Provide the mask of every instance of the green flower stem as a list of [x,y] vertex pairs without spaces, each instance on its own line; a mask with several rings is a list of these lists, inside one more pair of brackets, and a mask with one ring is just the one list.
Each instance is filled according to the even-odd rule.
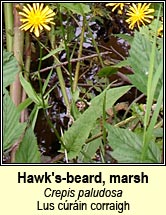
[[42,47],[40,41],[38,40],[39,45],[40,49],[40,59],[38,69],[38,76],[39,82],[40,92],[42,100],[42,106],[44,113],[44,115],[46,119],[48,124],[53,130],[60,143],[61,143],[64,148],[66,148],[64,143],[63,143],[62,139],[59,134],[57,130],[52,123],[46,111],[46,109],[44,99],[42,83],[40,74],[40,70],[42,63]]
[[[104,95],[103,108],[103,118],[102,116],[103,126],[105,122],[106,124],[106,110],[105,112],[106,108],[106,91]],[[103,141],[104,145],[106,145],[107,133],[105,126],[104,125],[102,129],[103,131]]]
[[[21,24],[20,21],[20,17],[16,8],[16,2],[14,5],[14,40],[13,49],[14,55],[18,62],[19,66],[19,71],[23,70],[22,69],[23,50],[24,38],[24,33],[19,28]],[[10,94],[13,101],[16,106],[17,106],[21,103],[22,95],[22,89],[19,78],[19,74],[17,74],[14,82],[10,87]]]
[[[147,93],[147,99],[146,110],[144,120],[144,128],[143,141],[143,145],[141,157],[141,162],[143,163],[146,158],[146,156],[148,149],[149,144],[153,133],[153,128],[150,126],[153,124],[154,127],[155,123],[153,122],[152,124],[150,121],[151,109],[153,103],[154,97],[155,92],[158,80],[154,73],[155,59],[156,45],[157,37],[158,23],[160,11],[159,9],[156,25],[156,32],[153,40],[151,52],[150,59],[149,70],[148,74]],[[155,81],[153,81],[154,79],[155,77]],[[154,119],[156,120],[155,116]]]
[[91,39],[92,37],[92,42],[95,48],[98,55],[99,60],[102,67],[104,67],[104,65],[103,61],[101,57],[101,55],[95,40],[93,36],[91,28],[90,29],[88,22],[87,24],[87,20],[86,19],[86,24],[88,28],[88,32],[89,32]]
[[4,3],[4,13],[5,23],[6,37],[6,41],[7,51],[12,52],[13,50],[13,24],[14,26],[13,21],[14,23],[13,18],[13,3]]
[[[68,44],[68,38],[67,39],[66,41],[65,34],[65,29],[63,23],[61,10],[60,12],[60,6],[58,3],[57,6],[59,17],[61,27],[63,38],[64,43],[65,47],[66,54],[68,65],[68,69],[70,76],[70,83],[71,87],[73,83],[72,76],[72,65],[70,59],[70,53],[69,48],[67,42]],[[70,17],[68,12],[68,15],[67,22]],[[67,38],[68,36],[67,34]]]
[[[55,134],[59,141],[65,149],[67,149],[66,148],[65,144],[64,144],[62,139],[57,130],[52,123],[48,115],[47,114],[45,105],[43,92],[42,89],[42,84],[40,75],[40,71],[42,60],[42,47],[46,49],[49,53],[49,51],[36,37],[34,38],[38,41],[40,49],[40,60],[38,68],[38,74],[40,90],[41,95],[42,99],[44,115],[50,128],[52,128]],[[69,103],[67,95],[65,86],[64,81],[61,70],[61,68],[59,72],[58,70],[57,73],[59,80],[62,92],[63,97],[64,95],[64,100],[67,107],[68,109],[69,107]],[[50,35],[49,35],[52,48],[54,47],[55,49],[55,37],[52,31]],[[55,63],[58,62],[59,64],[59,62],[58,58],[54,55]],[[53,30],[53,25],[52,28]]]
[[[80,45],[78,53],[78,58],[81,58],[82,54],[82,51],[84,39],[85,26],[85,22],[86,18],[84,16],[83,19],[83,23],[81,31],[80,41]],[[76,65],[75,74],[74,80],[73,83],[73,92],[75,92],[77,88],[78,81],[79,75],[80,65],[80,61],[78,61]]]
[[[57,72],[58,78],[60,85],[61,89],[65,104],[67,108],[67,110],[70,110],[70,105],[69,100],[66,89],[65,83],[61,69],[62,68],[58,68],[57,66],[56,70]],[[55,64],[61,64],[61,63],[56,55],[53,55]],[[54,43],[55,45],[54,38],[56,36],[50,36],[51,47],[52,45],[55,46]],[[35,37],[34,37],[39,43],[43,48],[49,52],[49,50]]]
[[[58,77],[58,78],[60,85],[61,89],[65,104],[67,108],[67,110],[70,110],[70,105],[69,100],[66,89],[65,83],[62,72],[60,67],[57,67],[56,69]],[[58,63],[59,63],[59,61],[56,57],[55,62]]]
[[[69,100],[66,89],[65,82],[63,76],[62,71],[60,67],[57,67],[56,69],[59,82],[61,89],[62,94],[64,99],[65,104],[67,108],[67,110],[70,110],[70,105]],[[55,30],[53,26],[52,25],[52,29],[50,33],[50,40],[52,48],[53,49],[57,48],[56,47],[55,42],[56,42],[55,40],[55,36],[54,32]],[[53,55],[55,64],[59,64],[60,62],[57,55]]]
[[156,105],[156,107],[153,114],[149,125],[147,131],[146,139],[148,140],[145,140],[149,143],[151,139],[151,134],[152,136],[153,132],[158,116],[162,105],[163,99],[163,86],[160,91],[160,92]]

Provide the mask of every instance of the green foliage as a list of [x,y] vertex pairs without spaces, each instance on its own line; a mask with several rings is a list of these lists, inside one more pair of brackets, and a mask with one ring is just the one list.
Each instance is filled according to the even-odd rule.
[[[91,163],[93,162],[92,159],[94,156],[95,158],[95,154],[97,150],[101,144],[102,142],[101,138],[97,138],[88,143],[84,145],[80,155],[78,159],[82,162],[85,163]],[[100,131],[100,127],[98,126],[92,130],[91,133],[92,136],[97,135]]]
[[[154,16],[157,16],[160,11],[160,16],[164,16],[163,15],[164,10],[163,12],[164,2],[160,3],[162,2],[158,3],[156,2],[151,4],[151,8],[154,8],[155,12],[154,11]],[[160,8],[161,8],[161,9],[160,10]]]
[[[123,86],[125,87],[121,87],[113,89],[105,90],[98,96],[97,96],[93,99],[92,99],[90,107],[80,116],[64,134],[63,139],[63,141],[67,149],[68,156],[68,160],[76,157],[80,152],[82,147],[89,135],[96,122],[97,118],[98,118],[102,115],[103,111],[103,105],[105,93],[106,91],[106,109],[110,108],[117,100],[131,88],[131,86]],[[61,150],[64,150],[63,146]]]
[[36,122],[39,110],[41,109],[45,109],[50,107],[48,103],[49,94],[51,90],[53,90],[56,86],[56,85],[48,92],[44,95],[45,92],[51,75],[52,73],[52,71],[51,71],[48,76],[42,88],[42,92],[39,94],[38,95],[32,86],[31,83],[26,80],[23,76],[21,72],[19,76],[20,77],[20,81],[24,89],[28,96],[28,99],[27,99],[22,103],[18,106],[18,110],[21,110],[29,105],[33,102],[35,103],[35,105],[30,115],[30,122],[32,126],[33,130],[34,129]]
[[[133,84],[142,92],[145,94],[147,94],[147,84],[149,71],[150,61],[150,57],[152,45],[150,41],[141,34],[139,32],[135,32],[135,35],[134,40],[132,44],[131,50],[129,51],[130,55],[129,59],[129,63],[134,71],[134,75],[130,75],[128,76],[132,83]],[[156,47],[156,50],[155,67],[157,67],[160,63],[159,58],[160,54]],[[155,69],[156,73],[158,70],[159,69],[155,68]],[[157,97],[157,96],[158,95],[154,96]]]
[[110,66],[106,66],[104,67],[98,72],[98,76],[100,77],[109,76],[113,74],[117,73],[118,69],[115,67]]
[[29,127],[26,131],[21,143],[20,144],[18,149],[16,153],[15,162],[16,163],[40,163],[41,161],[40,153],[38,148],[37,141],[37,140],[31,127]]
[[29,98],[25,99],[25,101],[21,103],[17,106],[17,110],[20,112],[27,108],[30,104],[32,104],[33,101],[28,97]]
[[[147,102],[146,107],[145,114],[139,114],[140,121],[143,123],[143,129],[140,135],[125,129],[118,128],[114,126],[105,125],[108,130],[108,139],[109,143],[113,149],[112,156],[116,159],[121,163],[160,163],[161,157],[161,152],[156,144],[156,140],[153,134],[155,125],[162,105],[163,93],[162,85],[163,85],[162,75],[163,71],[163,61],[162,50],[163,52],[162,44],[157,36],[158,23],[158,19],[153,21],[149,27],[145,26],[139,29],[139,31],[135,31],[134,37],[131,43],[131,47],[129,51],[129,57],[125,60],[114,66],[116,68],[123,66],[129,66],[134,70],[134,74],[128,76],[132,83],[135,87],[146,95],[147,95]],[[152,105],[155,100],[157,101],[155,109],[152,114],[151,109]]]
[[26,127],[26,123],[19,123],[20,114],[17,110],[10,97],[6,92],[5,96],[3,98],[3,149],[4,151],[8,149],[14,144],[16,140],[18,140],[23,133]]
[[20,81],[25,91],[31,100],[40,108],[44,107],[42,106],[45,105],[45,107],[48,107],[48,98],[45,99],[44,103],[43,105],[43,101],[41,95],[36,93],[36,91],[35,91],[30,83],[31,82],[28,82],[23,76],[21,72],[19,76],[20,77]]
[[[95,36],[99,25],[105,27],[105,19],[110,19],[114,23],[114,16],[110,18],[110,11],[101,3],[50,3],[51,7],[58,13],[55,19],[55,30],[53,27],[47,36],[45,44],[38,40],[40,48],[40,55],[38,68],[36,70],[40,71],[43,60],[47,61],[50,57],[54,56],[54,64],[61,63],[58,56],[59,52],[65,51],[68,63],[68,67],[62,67],[65,74],[61,71],[61,67],[56,67],[57,76],[58,78],[62,95],[67,110],[75,121],[64,133],[62,137],[58,134],[45,110],[50,107],[48,103],[50,92],[58,85],[55,85],[46,93],[52,73],[52,70],[47,77],[43,86],[39,72],[37,72],[37,77],[39,81],[40,93],[37,93],[30,82],[25,79],[22,73],[19,74],[20,82],[26,93],[28,98],[17,107],[13,103],[6,89],[13,82],[18,71],[18,63],[12,53],[3,50],[3,91],[4,95],[3,100],[3,146],[4,154],[8,152],[16,141],[20,143],[15,155],[14,163],[40,163],[41,161],[37,140],[33,131],[37,120],[39,110],[43,109],[48,123],[53,130],[61,144],[61,151],[65,153],[67,159],[78,158],[78,162],[94,162],[92,158],[99,148],[103,163],[106,156],[104,148],[108,142],[113,151],[109,152],[111,157],[115,158],[120,163],[161,163],[162,140],[163,136],[162,121],[160,116],[163,97],[163,41],[162,34],[157,36],[158,29],[163,26],[161,3],[155,3],[151,5],[155,10],[154,16],[159,16],[155,18],[150,25],[143,26],[133,32],[134,36],[124,34],[117,34],[113,36],[119,37],[128,42],[130,46],[129,55],[126,59],[113,66],[111,61],[109,66],[104,66],[104,56],[100,56],[101,48]],[[105,87],[109,84],[106,77],[116,73],[120,67],[131,67],[134,73],[127,75],[132,84],[140,91],[145,94],[147,102],[144,109],[141,109],[141,105],[132,104],[131,111],[128,108],[122,122],[114,107],[110,110],[113,110],[113,116],[110,116],[113,125],[107,125],[106,120],[107,114],[106,110],[111,108],[117,100],[127,92],[133,86],[126,86],[110,89]],[[94,49],[98,55],[99,60],[88,59],[90,67],[86,71],[86,64],[79,60],[85,53],[83,44],[88,41],[93,46],[92,50],[86,49],[88,56]],[[34,102],[34,107],[29,116],[28,123],[20,123],[20,112]],[[85,99],[92,101],[87,109],[80,112],[76,106],[78,100],[85,101]],[[81,79],[87,71],[93,72],[93,78],[89,81],[87,77],[81,91],[81,87],[82,82],[78,84],[77,75]],[[76,86],[71,94],[71,99],[69,102],[65,81],[70,79],[70,88],[74,82]],[[95,77],[93,70],[94,63],[97,69],[102,67]],[[47,50],[48,54],[42,57],[42,51],[43,47]],[[118,19],[125,19],[125,9],[122,17],[116,14]],[[77,35],[77,29],[82,27],[82,33]],[[78,57],[77,66],[71,60]],[[132,113],[132,117],[126,119],[127,112]],[[132,125],[133,131],[128,130],[128,124]],[[155,109],[151,112],[153,103],[155,103]],[[101,94],[95,97],[94,91]],[[26,53],[23,60],[28,61]],[[124,127],[119,129],[120,125]]]
[[[154,127],[157,121],[162,104],[163,96],[163,89],[162,87],[159,95],[159,96],[157,100],[156,107],[152,115],[153,116],[150,116],[151,114],[148,109],[148,108],[147,109],[145,114],[144,123],[144,136],[143,143],[142,158],[142,162],[144,162],[148,148],[149,145],[151,141],[152,140]],[[148,103],[148,99],[147,102],[147,107],[148,107],[152,108],[150,107],[152,106]],[[150,121],[149,123],[149,119],[151,117]]]
[[81,114],[76,106],[76,103],[79,99],[79,92],[80,94],[79,90],[76,90],[72,95],[71,109],[71,113],[73,117],[75,120],[78,119]]
[[3,53],[3,92],[5,88],[11,84],[12,84],[15,79],[15,77],[19,70],[18,67],[18,63],[16,59],[11,52],[7,52],[4,48]]
[[[141,158],[143,143],[143,134],[139,134],[139,135],[127,129],[118,128],[114,126],[106,124],[105,127],[107,128],[108,132],[108,144],[113,148],[113,152],[110,154],[116,159],[117,159],[119,163],[141,163]],[[145,157],[144,163],[160,163],[160,159],[161,153],[158,146],[151,140],[150,144],[149,142],[149,147]]]
[[63,51],[65,49],[63,45],[62,47],[59,47],[49,52],[49,54],[48,54],[41,59],[41,60],[45,60],[54,55],[61,51]]
[[144,26],[139,29],[139,31],[135,30],[134,36],[131,41],[130,39],[129,41],[128,36],[127,37],[120,34],[119,36],[125,39],[126,38],[129,42],[131,46],[130,50],[129,51],[129,57],[125,60],[118,63],[111,67],[119,68],[125,66],[129,66],[133,69],[134,73],[134,74],[127,75],[133,85],[139,90],[146,95],[147,95],[147,91],[149,72],[151,65],[151,54],[154,37],[156,38],[157,42],[155,47],[154,60],[154,65],[153,69],[154,77],[153,81],[156,86],[157,83],[157,86],[153,88],[155,91],[154,98],[157,99],[163,82],[162,78],[163,68],[163,59],[162,38],[157,38],[156,35],[156,30],[160,25],[159,23],[159,26],[156,19],[148,26]]
[[129,62],[127,58],[126,60],[121,61],[118,63],[114,65],[112,65],[112,67],[119,68],[127,66],[129,66]]
[[126,41],[131,45],[133,41],[133,39],[134,37],[130,35],[124,34],[114,34],[115,36],[121,38]]
[[154,31],[155,32],[154,37],[152,41],[152,50],[151,48],[149,71],[147,86],[147,99],[145,116],[144,121],[144,130],[143,143],[143,147],[141,161],[144,162],[148,148],[150,142],[153,134],[153,130],[157,120],[160,110],[162,104],[163,96],[163,85],[162,85],[158,87],[159,93],[157,100],[156,107],[152,116],[151,118],[151,109],[155,96],[155,92],[157,88],[157,84],[159,83],[160,77],[163,71],[163,69],[162,58],[159,62],[159,66],[158,64],[157,71],[155,70],[156,62],[156,52],[157,32],[158,26],[159,14],[158,12],[158,16]]
[[[129,57],[127,58],[127,62],[126,64],[130,65],[134,72],[134,74],[128,76],[132,83],[133,84],[137,87],[137,89],[144,93],[146,96],[147,94],[147,88],[148,84],[149,70],[151,66],[151,61],[150,63],[153,40],[155,30],[154,27],[150,30],[148,27],[144,27],[139,31],[135,31],[135,33],[133,41],[131,45],[131,49],[129,51]],[[162,50],[159,50],[157,46],[155,46],[155,50],[154,63],[153,73],[156,74],[154,81],[157,85],[157,87],[153,89],[155,89],[155,96],[154,94],[155,100],[158,96],[162,85],[163,59],[162,54]],[[151,24],[150,28],[155,25]],[[156,80],[156,76],[158,76],[157,78]]]
[[89,5],[82,3],[59,3],[61,8],[63,8],[63,7],[70,11],[71,11],[75,14],[81,15],[83,16],[91,11],[89,7]]

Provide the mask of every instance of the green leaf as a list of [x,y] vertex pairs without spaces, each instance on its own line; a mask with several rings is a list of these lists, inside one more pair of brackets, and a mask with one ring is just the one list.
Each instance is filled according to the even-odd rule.
[[119,68],[129,66],[130,64],[128,60],[125,60],[121,61],[118,63],[114,65],[112,65],[112,67]]
[[[38,109],[43,108],[47,108],[49,107],[48,102],[48,93],[46,93],[46,95],[44,97],[44,102],[43,102],[41,94],[37,94],[35,90],[33,88],[30,82],[28,82],[23,76],[21,72],[19,75],[21,84],[23,87],[26,93],[31,100],[37,105]],[[51,76],[51,71],[50,74],[49,74],[47,79],[46,80],[46,84],[44,84],[44,86],[42,90],[44,92],[46,88],[46,85],[50,76]]]
[[18,65],[18,63],[16,59],[11,52],[7,52],[6,50],[3,50],[3,90],[4,92],[4,88],[8,86],[14,82],[16,74],[17,74],[19,70]]
[[88,13],[92,10],[90,10],[89,5],[87,5],[83,3],[59,3],[61,7],[63,7],[67,9],[68,10],[73,11],[71,12],[75,13],[79,15],[82,15],[83,17],[83,15]]
[[121,38],[124,40],[126,40],[131,46],[132,40],[133,42],[133,37],[131,35],[123,34],[114,34],[114,36]]
[[26,98],[24,101],[17,106],[17,109],[20,113],[22,111],[29,106],[32,102],[33,101],[29,98]]
[[162,138],[164,133],[163,128],[155,128],[153,131],[153,135],[157,138]]
[[[159,75],[158,72],[157,74],[155,69],[156,59],[159,56],[156,56],[156,52],[158,51],[156,43],[157,39],[157,35],[158,25],[159,15],[158,13],[157,23],[156,21],[155,28],[155,33],[152,40],[152,46],[150,56],[149,66],[149,70],[147,86],[147,95],[146,110],[144,120],[144,127],[143,144],[142,157],[141,155],[142,162],[144,162],[150,141],[151,141],[153,133],[153,129],[157,120],[160,109],[162,104],[163,94],[163,90],[164,89],[160,88],[160,92],[159,97],[157,94],[158,99],[155,110],[152,117],[151,116],[151,110],[154,99],[154,96],[157,84],[162,72],[162,63],[160,59],[159,60],[160,66],[161,64],[159,71],[160,69]],[[162,56],[159,57],[162,58]]]
[[104,67],[96,74],[100,77],[109,76],[113,74],[117,73],[118,69],[115,67],[110,66],[106,66]]
[[[82,158],[81,162],[82,161],[84,163],[88,163],[88,162],[92,163],[93,162],[92,159],[94,157],[97,150],[102,142],[101,138],[102,137],[98,138],[90,142],[83,147],[83,153],[84,151],[83,156],[84,154],[83,159],[81,155],[80,158]],[[93,129],[91,133],[92,133],[92,137],[93,136],[97,135],[100,131],[100,129],[102,128],[98,127],[94,129]]]
[[3,98],[3,150],[9,149],[15,142],[15,141],[19,139],[19,138],[22,134],[24,131],[26,127],[26,123],[19,123],[20,113],[18,112],[16,107],[12,101],[9,95],[5,94],[5,95]]
[[[163,99],[163,89],[162,87],[156,104],[156,105],[155,109],[151,117],[150,122],[146,131],[145,142],[146,140],[147,146],[148,144],[152,138],[155,125],[157,121],[157,119],[159,115],[160,110],[162,105]],[[147,113],[147,108],[146,111]]]
[[134,74],[132,75],[128,75],[128,76],[132,83],[133,84],[142,92],[145,94],[147,93],[147,84],[149,68],[149,64],[151,49],[152,44],[151,44],[149,40],[145,38],[142,34],[136,31],[135,30],[135,35],[131,48],[129,52],[130,56],[128,59],[130,65],[134,71]]
[[35,91],[29,82],[23,77],[22,73],[19,74],[21,84],[23,87],[25,91],[29,97],[31,99],[32,99],[33,102],[39,106],[42,104],[42,99],[40,97]]
[[[96,122],[97,118],[98,118],[102,115],[103,111],[103,104],[105,92],[106,91],[105,89],[102,93],[93,99],[92,99],[90,107],[80,116],[64,134],[63,139],[64,143],[67,148],[68,156],[69,159],[75,158],[80,152],[83,145],[88,137],[91,130],[94,126]],[[125,86],[123,87],[122,87],[110,89],[106,92],[106,109],[111,108],[114,103],[124,94],[129,90],[130,90],[131,86]],[[63,146],[61,150],[64,150]]]
[[47,77],[45,81],[42,89],[42,93],[44,94],[48,86],[48,84],[50,80],[53,70],[52,68],[51,70]]
[[80,91],[77,89],[72,95],[71,109],[71,113],[74,118],[75,119],[80,118],[78,117],[82,114],[81,113],[78,109],[76,105],[76,103],[79,98]]
[[64,47],[59,47],[49,52],[49,54],[48,54],[41,59],[42,60],[44,60],[52,56],[61,51],[65,49]]
[[[143,140],[142,135],[135,134],[134,132],[130,131],[127,129],[118,128],[114,126],[106,124],[105,125],[106,129],[107,127],[108,133],[108,144],[113,148],[113,152],[111,154],[118,162],[119,163],[141,163],[142,144]],[[149,149],[146,155],[145,163],[160,163],[160,151],[158,147],[155,143],[151,142],[150,146],[149,144]]]
[[[136,86],[136,88],[146,95],[147,95],[147,85],[148,81],[149,71],[151,65],[150,58],[151,60],[152,45],[153,41],[149,37],[149,29],[145,28],[143,28],[140,32],[136,31],[135,32],[134,38],[129,51],[129,56],[127,59],[129,64],[135,73],[131,75],[128,75],[128,77],[132,83],[132,84]],[[156,45],[155,51],[154,64],[154,75],[159,70],[163,70],[161,66],[162,56]],[[155,98],[157,98],[162,84],[162,72],[160,72],[160,76],[158,82],[158,83],[155,94]],[[148,34],[147,32],[148,29]]]
[[39,109],[38,107],[35,103],[35,105],[32,111],[31,112],[30,116],[29,117],[29,121],[33,130],[34,130],[36,123],[39,111],[40,107]]
[[38,148],[37,141],[37,140],[31,127],[29,127],[26,131],[26,132],[22,141],[19,146],[18,150],[16,152],[15,162],[18,163],[40,163],[41,161],[40,153]]
[[161,163],[162,151],[160,149],[159,145],[158,145],[153,141],[152,140],[149,144],[148,150],[147,152],[147,156],[145,158],[145,162],[148,163]]

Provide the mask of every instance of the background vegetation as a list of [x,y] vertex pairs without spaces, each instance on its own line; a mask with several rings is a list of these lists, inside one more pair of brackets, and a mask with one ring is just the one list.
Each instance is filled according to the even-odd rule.
[[3,3],[3,137],[3,163],[163,163],[163,158],[163,37],[162,33],[163,25],[163,3],[154,3],[149,6],[154,11],[152,20],[139,27],[135,24],[133,29],[126,21],[128,9],[133,5],[125,4],[123,8],[119,7],[108,6],[104,3],[48,3],[47,6],[55,13],[53,20],[48,23],[51,29],[41,29],[39,37],[35,31],[20,29],[21,24],[21,13],[24,3]]

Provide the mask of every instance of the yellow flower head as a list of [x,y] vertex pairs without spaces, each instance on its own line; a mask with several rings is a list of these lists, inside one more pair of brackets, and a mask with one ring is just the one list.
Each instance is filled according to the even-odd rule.
[[151,4],[152,3],[147,4],[149,3],[137,3],[139,4],[132,3],[132,6],[129,6],[129,11],[125,14],[131,17],[126,20],[126,22],[131,25],[129,25],[129,28],[132,29],[136,26],[135,25],[136,23],[139,28],[141,23],[142,24],[145,25],[145,22],[150,23],[153,18],[153,15],[149,15],[154,12],[154,9],[150,9],[149,7]]
[[18,13],[24,17],[24,18],[19,19],[24,23],[20,27],[21,30],[25,30],[26,31],[30,29],[30,32],[35,32],[33,33],[37,36],[35,37],[39,37],[40,33],[43,29],[44,28],[48,30],[48,31],[51,29],[49,25],[47,24],[56,24],[52,21],[54,18],[55,14],[52,9],[51,9],[47,6],[44,7],[44,5],[42,2],[41,4],[37,3],[33,3],[33,7],[29,4],[26,5],[28,6],[23,6],[23,11]]

